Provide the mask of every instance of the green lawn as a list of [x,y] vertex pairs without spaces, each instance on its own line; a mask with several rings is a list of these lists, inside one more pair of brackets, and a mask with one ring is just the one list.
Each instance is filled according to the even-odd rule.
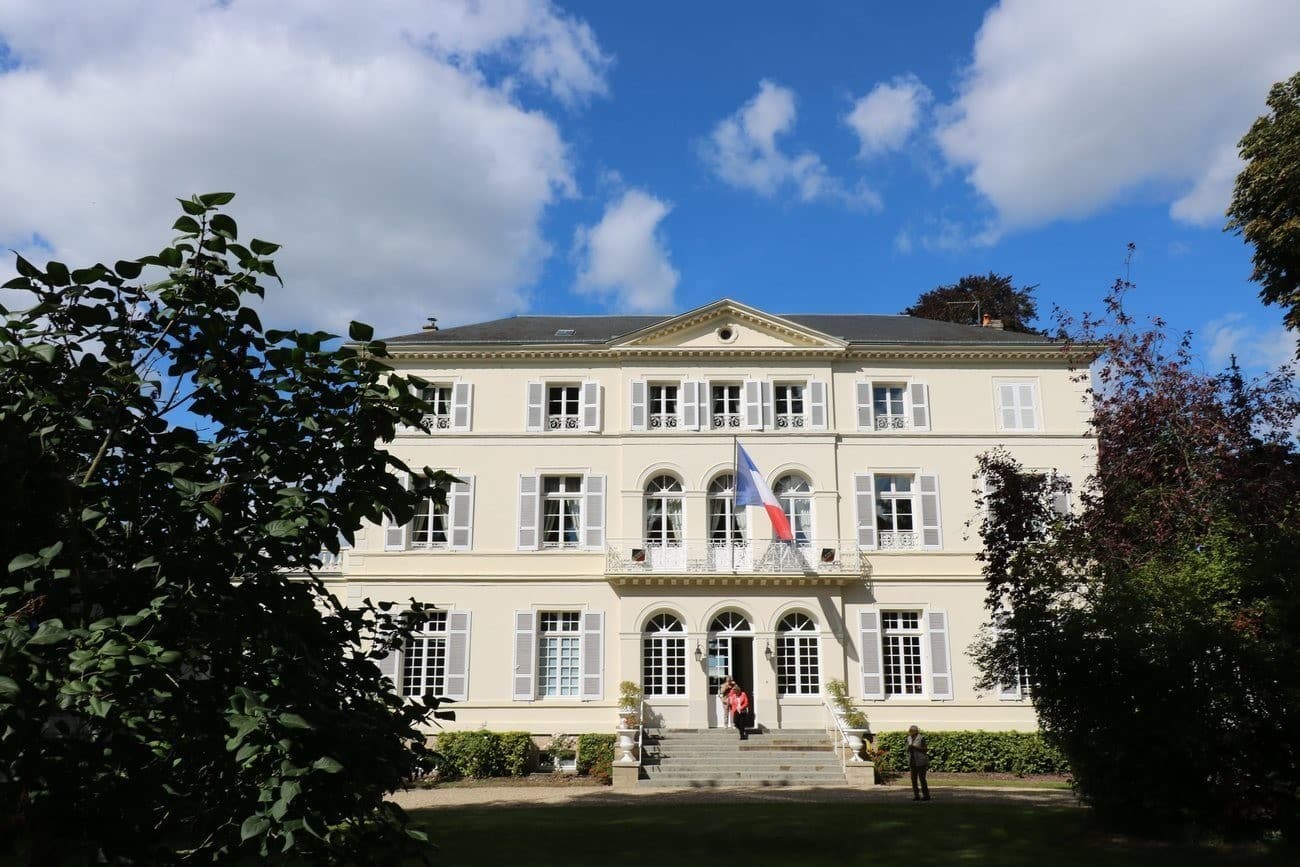
[[[925,803],[875,801],[863,803],[703,803],[490,807],[422,809],[411,813],[441,846],[440,863],[448,865],[567,865],[664,864],[674,867],[711,863],[746,865],[877,865],[984,864],[1059,867],[1066,865],[1255,865],[1295,863],[1295,853],[1247,847],[1230,848],[1164,844],[1118,839],[1097,831],[1084,808],[996,803]],[[720,849],[723,840],[733,841],[728,855]]]

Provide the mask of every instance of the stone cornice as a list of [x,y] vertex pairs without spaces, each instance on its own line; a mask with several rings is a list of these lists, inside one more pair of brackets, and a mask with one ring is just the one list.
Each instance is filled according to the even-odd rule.
[[658,348],[646,345],[644,341],[665,338],[713,320],[724,319],[739,321],[786,338],[802,342],[805,346],[797,349],[838,349],[847,346],[845,341],[772,315],[730,301],[724,300],[621,337],[612,342],[611,347],[626,349],[637,348]]
[[622,346],[618,347],[587,347],[505,346],[388,348],[389,355],[394,359],[454,361],[485,360],[618,362],[655,359],[693,359],[723,361],[739,359],[826,360],[1003,361],[1052,361],[1077,365],[1088,364],[1099,355],[1100,347],[1077,345],[1069,347],[1055,344],[1047,346],[1010,346],[994,345],[972,346],[921,346],[917,345],[777,348],[771,347],[738,348],[734,347],[704,348]]

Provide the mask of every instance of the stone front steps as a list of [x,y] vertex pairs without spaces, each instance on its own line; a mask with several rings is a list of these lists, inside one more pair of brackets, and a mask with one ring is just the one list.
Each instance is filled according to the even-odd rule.
[[846,778],[829,736],[821,731],[785,730],[751,734],[747,741],[740,741],[735,730],[670,730],[651,732],[645,743],[643,766],[646,777],[638,783],[644,787],[689,787],[846,786]]

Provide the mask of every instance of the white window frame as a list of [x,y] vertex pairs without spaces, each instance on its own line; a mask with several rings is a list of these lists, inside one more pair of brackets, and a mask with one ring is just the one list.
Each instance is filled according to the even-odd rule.
[[[993,382],[993,390],[995,419],[998,432],[1038,432],[1043,430],[1043,415],[1040,382],[1036,377],[994,377]],[[1003,387],[1012,387],[1015,400],[1013,410],[1017,424],[1010,427],[1006,426],[1003,399]],[[1033,404],[1033,427],[1022,426],[1024,408],[1020,399],[1023,387],[1030,387]]]
[[[408,643],[401,651],[401,696],[409,698],[416,698],[428,695],[442,696],[446,694],[449,632],[447,611],[431,611],[424,614],[425,620],[418,629],[413,632]],[[436,669],[431,675],[430,668]],[[419,671],[412,672],[417,666]]]
[[[772,490],[789,523],[797,545],[804,547],[812,545],[817,538],[816,533],[815,499],[816,490],[808,476],[800,471],[792,470],[783,473],[772,482]],[[800,533],[793,507],[795,499],[806,499],[808,503],[807,520],[808,526],[803,541],[800,540]],[[801,479],[809,486],[806,492],[801,491],[796,494],[784,494],[777,492],[780,482],[789,476]],[[787,509],[787,499],[791,508]]]
[[[797,698],[820,695],[821,690],[821,639],[816,620],[810,615],[802,611],[790,611],[779,620],[776,632],[776,668],[777,694],[779,698]],[[793,691],[783,691],[782,678],[792,679],[795,687]],[[810,663],[812,671],[807,675],[803,669]],[[793,628],[788,628],[787,623],[798,624]],[[783,669],[792,672],[783,674]],[[802,617],[802,622],[794,619]]]
[[[871,406],[872,430],[878,432],[882,431],[909,430],[913,429],[911,409],[910,383],[906,378],[893,379],[873,380],[869,382]],[[883,417],[891,420],[896,419],[901,423],[893,423],[882,425],[882,418],[876,409],[876,401],[875,390],[879,388],[891,389],[897,387],[901,392],[901,411],[897,414],[890,412]],[[892,403],[886,394],[886,404]]]
[[[586,492],[586,475],[581,473],[552,472],[538,474],[538,536],[539,548],[545,550],[579,550],[585,547],[583,536],[584,531],[583,514]],[[560,502],[557,527],[560,538],[554,542],[546,540],[547,503],[553,501]],[[568,502],[576,503],[576,510],[572,513],[575,517],[577,537],[575,541],[569,542],[564,539],[565,516],[569,514],[565,507]],[[547,492],[546,486],[549,479],[560,479],[561,491]],[[576,478],[578,482],[577,491],[572,491],[567,486],[567,482]]]
[[[716,380],[707,382],[708,393],[706,403],[709,421],[708,430],[725,430],[740,431],[745,429],[745,413],[744,384],[742,380]],[[735,389],[735,411],[725,410],[721,413],[716,412],[714,408],[715,397],[713,392],[715,388]],[[726,405],[730,405],[732,398],[729,392],[724,399]],[[720,424],[715,423],[716,418],[723,418],[724,422]]]
[[[772,380],[772,425],[775,430],[799,430],[811,428],[808,418],[809,402],[809,384],[807,380]],[[797,395],[790,394],[792,389],[798,389]],[[792,408],[797,402],[798,410]]]
[[[890,606],[879,609],[879,636],[881,651],[881,674],[884,700],[902,700],[906,701],[928,699],[927,674],[930,669],[926,646],[927,629],[925,619],[928,613],[923,606]],[[918,670],[916,675],[919,680],[918,689],[914,691],[891,692],[889,667],[890,653],[890,638],[915,638]],[[914,615],[916,619],[915,629],[896,625],[892,627],[888,625],[890,617],[897,617],[900,624],[904,615]],[[904,660],[900,655],[900,665]],[[899,677],[906,677],[905,673]]]
[[[898,471],[876,470],[872,473],[873,479],[873,487],[872,491],[876,532],[876,549],[881,550],[919,550],[921,546],[921,508],[919,484],[919,473],[912,471]],[[882,495],[878,489],[881,480],[886,478],[892,479],[903,478],[910,478],[910,490],[906,492],[895,492]],[[910,502],[912,530],[908,531],[897,530],[897,501],[906,500]],[[895,504],[891,510],[893,517],[893,529],[885,530],[880,523],[884,517],[881,507],[882,501]],[[911,533],[911,544],[887,543],[886,533],[896,534]]]
[[[430,382],[419,390],[422,399],[433,405],[434,411],[424,414],[424,419],[428,425],[430,432],[453,429],[453,402],[455,383],[450,381],[440,381]],[[427,392],[435,392],[431,397]]]
[[[582,383],[573,381],[548,381],[543,383],[543,427],[546,432],[575,432],[583,430],[582,419],[583,408],[582,401]],[[555,388],[564,390],[561,399],[562,408],[558,416],[552,412],[552,392]],[[573,413],[567,412],[568,394],[569,389],[573,391]]]
[[[536,639],[535,696],[541,700],[578,700],[582,698],[583,660],[583,613],[580,609],[562,608],[548,608],[537,611],[535,617]],[[547,690],[553,679],[544,676],[543,663],[550,657],[543,651],[553,643],[555,662],[553,684],[555,692],[548,694]],[[573,647],[572,654],[566,657],[572,664],[571,675],[572,692],[565,692],[565,646]],[[555,617],[555,624],[562,628],[547,629],[547,618]],[[573,643],[565,645],[570,638]]]
[[[647,429],[653,430],[676,429],[679,425],[681,402],[684,397],[682,383],[676,380],[670,381],[651,380],[646,383],[646,413]],[[666,410],[670,397],[664,393],[668,389],[672,389],[671,401],[672,409]],[[656,389],[659,393],[656,398]]]
[[[452,533],[452,508],[450,491],[446,491],[440,511],[432,495],[424,496],[420,501],[409,525],[409,548],[413,550],[446,550],[450,548]],[[417,540],[417,522],[422,517],[428,518],[430,539],[422,542]],[[434,519],[440,515],[442,522],[442,540],[432,539]]]
[[[687,634],[683,620],[672,612],[660,612],[647,620],[642,632],[641,657],[642,682],[646,698],[685,699],[689,694],[689,670],[686,653]],[[667,628],[665,618],[671,618],[676,628]]]

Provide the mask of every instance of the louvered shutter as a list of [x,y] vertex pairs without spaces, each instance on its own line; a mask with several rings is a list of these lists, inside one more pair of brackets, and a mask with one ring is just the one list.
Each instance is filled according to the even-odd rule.
[[1003,430],[1013,430],[1017,428],[1018,415],[1016,407],[1016,391],[1014,385],[1002,384],[997,387],[1000,423]]
[[806,402],[808,413],[808,423],[810,428],[816,430],[825,430],[828,425],[827,383],[819,380],[813,380],[808,383],[808,398]]
[[774,414],[773,383],[765,381],[760,381],[761,391],[762,419],[762,428],[766,430],[770,430],[774,429]]
[[522,550],[536,550],[539,546],[539,499],[540,477],[535,475],[521,475],[519,477],[518,518],[517,549]]
[[946,613],[942,611],[931,610],[928,615],[928,633],[931,661],[931,700],[949,700],[953,698],[953,682],[949,649],[949,640]]
[[[384,534],[384,547],[386,551],[395,551],[406,550],[409,540],[410,522],[398,525],[391,515],[385,515],[384,520],[385,527]],[[402,472],[399,477],[404,488],[410,490],[410,475]]]
[[583,546],[590,549],[603,549],[605,542],[605,505],[606,477],[602,475],[587,475],[584,482],[584,499],[582,511],[583,535]]
[[884,688],[879,616],[878,611],[862,611],[860,615],[860,660],[862,679],[862,687],[864,699],[871,700],[881,700],[885,699]]
[[594,381],[584,381],[581,386],[581,420],[582,430],[597,432],[601,429],[601,400],[602,390],[600,384]]
[[539,432],[544,430],[545,416],[544,408],[545,392],[544,382],[527,382],[526,387],[526,430],[530,432]]
[[604,612],[586,612],[583,616],[582,651],[582,684],[581,697],[583,701],[599,700],[603,699],[604,661],[604,649],[603,634]]
[[[402,653],[400,648],[392,647],[389,652],[375,661],[381,672],[389,681],[394,692],[399,696],[403,693],[401,689],[402,677]],[[385,641],[389,638],[388,633],[376,637],[377,641]]]
[[937,474],[921,474],[920,479],[920,487],[922,539],[922,547],[927,550],[937,550],[942,548],[941,522]]
[[633,381],[631,385],[630,430],[647,430],[647,383],[643,381]]
[[923,382],[912,382],[909,387],[912,418],[912,428],[917,431],[930,431],[930,413],[928,391],[928,385]]
[[860,381],[855,384],[857,419],[857,426],[859,430],[870,431],[874,429],[872,390],[872,384],[868,381]]
[[757,380],[746,380],[742,387],[742,409],[744,428],[754,430],[762,429],[762,383]]
[[[1061,490],[1053,492],[1052,503],[1052,508],[1055,514],[1060,517],[1068,517],[1071,511],[1070,504],[1070,494],[1068,490]],[[1068,483],[1069,479],[1068,475],[1057,473],[1053,473],[1050,478]]]
[[682,382],[679,398],[679,426],[685,430],[698,430],[700,426],[700,417],[699,408],[703,383],[699,381],[687,380]]
[[472,415],[472,399],[473,387],[472,383],[459,382],[454,384],[452,400],[452,426],[454,431],[471,431]]
[[1019,396],[1020,428],[1026,430],[1033,430],[1037,429],[1035,390],[1032,384],[1023,383],[1017,386]]
[[474,476],[461,473],[457,475],[463,481],[451,484],[448,499],[451,527],[451,538],[449,547],[453,550],[469,550],[472,546],[472,536],[474,497]]
[[447,647],[446,652],[444,697],[458,701],[467,701],[468,694],[470,611],[452,610],[447,614]]
[[514,671],[512,683],[512,698],[516,701],[532,701],[534,697],[536,639],[535,618],[533,611],[515,611],[514,644]]
[[877,534],[875,508],[874,475],[869,474],[854,474],[854,496],[858,546],[862,549],[872,549],[876,548]]
[[[997,687],[999,699],[1003,701],[1018,701],[1023,698],[1018,677],[1011,683],[1000,682]],[[995,638],[999,639],[1003,638],[1008,630],[995,618],[992,627]]]

